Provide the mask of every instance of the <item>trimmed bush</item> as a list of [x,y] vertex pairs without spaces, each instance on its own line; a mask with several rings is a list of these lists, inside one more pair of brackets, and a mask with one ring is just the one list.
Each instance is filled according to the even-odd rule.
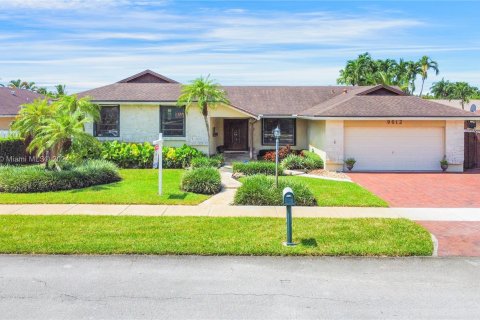
[[281,161],[281,164],[284,169],[291,170],[296,170],[300,169],[301,170],[305,169],[305,167],[304,158],[301,156],[290,154]]
[[306,161],[305,163],[306,169],[310,170],[319,169],[323,169],[324,167],[324,162],[322,158],[317,154],[316,153],[305,150],[301,152]]
[[234,205],[279,206],[283,205],[283,189],[286,187],[291,187],[295,196],[295,204],[298,206],[315,206],[317,205],[315,197],[306,185],[296,182],[291,182],[280,180],[278,188],[276,188],[274,178],[262,175],[255,175],[244,179],[241,187],[237,191],[234,198]]
[[45,192],[50,191],[66,190],[83,188],[95,185],[106,184],[122,180],[118,173],[118,168],[112,163],[101,160],[91,160],[85,162],[81,165],[70,169],[61,171],[47,170],[41,165],[17,167],[13,166],[0,166],[0,192],[23,193]]
[[220,174],[218,170],[214,168],[198,168],[187,171],[182,178],[181,189],[187,192],[190,192],[202,194],[215,194],[221,191],[221,178]]
[[[253,175],[259,174],[268,175],[275,175],[275,162],[259,161],[252,161],[244,163],[239,162],[233,163],[233,173],[241,173],[248,176]],[[278,174],[283,176],[283,170],[280,165],[278,168]]]
[[301,155],[297,155],[291,154],[284,158],[281,163],[284,169],[293,170],[306,170],[323,169],[323,161],[320,156],[312,152],[306,151],[302,151]]
[[8,137],[6,138],[0,138],[0,163],[5,164],[21,164],[28,163],[28,158],[25,144],[23,139],[19,138]]
[[221,162],[222,161],[217,158],[210,157],[196,157],[198,158],[193,158],[191,161],[191,167],[194,168],[218,168],[221,166]]

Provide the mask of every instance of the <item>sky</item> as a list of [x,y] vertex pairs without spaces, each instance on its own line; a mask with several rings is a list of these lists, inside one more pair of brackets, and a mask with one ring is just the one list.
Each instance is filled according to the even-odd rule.
[[426,54],[439,63],[440,75],[430,74],[425,87],[443,78],[453,81],[466,81],[480,88],[480,1],[371,1],[218,1],[84,0],[0,0],[0,84],[15,79],[35,81],[38,86],[51,87],[56,84],[66,84],[69,94],[113,83],[147,68],[181,82],[185,83],[201,75],[209,75],[223,85],[334,85],[338,76],[346,61],[369,51],[375,59],[391,58],[396,59],[417,60]]

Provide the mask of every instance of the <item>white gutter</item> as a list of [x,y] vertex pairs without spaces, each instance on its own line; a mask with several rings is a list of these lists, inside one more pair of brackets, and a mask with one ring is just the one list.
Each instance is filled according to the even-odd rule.
[[461,120],[465,121],[472,120],[480,120],[480,116],[478,117],[410,117],[406,116],[400,117],[396,116],[388,117],[381,116],[383,117],[322,117],[302,116],[297,117],[301,119],[312,120]]

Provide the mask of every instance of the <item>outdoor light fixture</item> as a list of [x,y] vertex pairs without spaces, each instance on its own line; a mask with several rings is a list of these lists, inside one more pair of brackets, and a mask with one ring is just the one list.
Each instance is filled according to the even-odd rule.
[[278,188],[278,171],[279,153],[279,141],[281,134],[280,128],[278,126],[273,130],[273,134],[275,139],[276,152],[275,153],[275,176],[276,188]]

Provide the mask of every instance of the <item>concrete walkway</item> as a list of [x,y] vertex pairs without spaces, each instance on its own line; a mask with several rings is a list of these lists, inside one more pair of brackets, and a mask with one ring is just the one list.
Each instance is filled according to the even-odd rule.
[[[197,206],[151,205],[111,205],[89,204],[26,204],[24,205],[0,205],[0,214],[7,215],[15,214],[20,215],[90,215],[139,216],[195,216],[228,217],[236,216],[241,217],[285,217],[285,207],[262,206],[239,206],[219,205]],[[293,212],[294,217],[304,217],[361,218],[377,217],[392,218],[404,218],[422,221],[480,221],[480,208],[467,208],[463,209],[457,208],[367,208],[323,207],[294,207]]]
[[213,196],[207,200],[198,205],[202,207],[214,205],[229,205],[233,203],[234,198],[236,191],[241,185],[239,181],[233,178],[232,177],[232,171],[227,169],[223,168],[220,171],[221,176],[222,188],[221,192]]

